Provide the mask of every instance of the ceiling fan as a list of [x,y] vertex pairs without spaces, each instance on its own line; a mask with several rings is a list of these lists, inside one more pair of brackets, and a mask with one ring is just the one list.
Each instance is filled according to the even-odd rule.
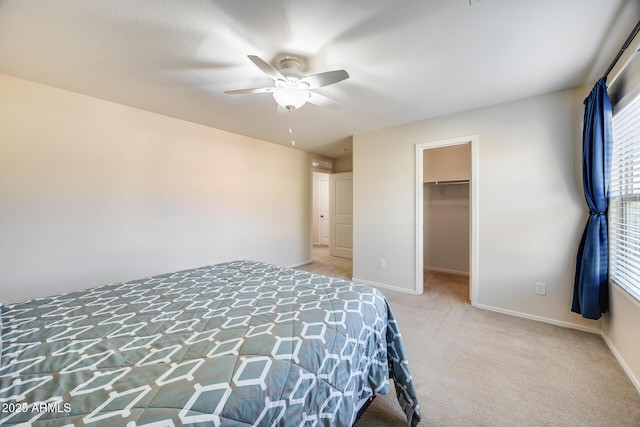
[[307,102],[318,106],[325,107],[335,110],[341,110],[342,106],[329,98],[313,91],[313,90],[339,82],[348,78],[349,74],[344,70],[338,70],[318,73],[306,76],[302,73],[303,65],[302,60],[292,56],[286,56],[279,60],[279,70],[255,55],[248,55],[249,59],[268,76],[274,80],[274,87],[268,87],[225,91],[226,94],[272,93],[275,100],[278,104],[280,110],[291,112],[301,107]]

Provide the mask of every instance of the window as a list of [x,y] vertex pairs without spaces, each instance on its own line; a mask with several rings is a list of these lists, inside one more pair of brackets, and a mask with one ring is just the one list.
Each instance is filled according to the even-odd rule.
[[609,206],[610,266],[610,279],[616,283],[640,300],[640,96],[636,96],[629,103],[614,109],[613,122],[613,148]]

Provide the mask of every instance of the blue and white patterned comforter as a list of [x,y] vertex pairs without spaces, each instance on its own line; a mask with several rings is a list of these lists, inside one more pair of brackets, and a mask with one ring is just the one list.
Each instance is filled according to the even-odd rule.
[[389,378],[393,378],[399,402],[407,415],[409,425],[418,424],[420,413],[399,330],[383,294],[377,290],[351,282],[257,262],[238,261],[156,276],[2,307],[0,386],[0,424],[28,423],[50,426],[74,425],[171,426],[187,425],[240,426],[350,426],[369,397],[389,392]]

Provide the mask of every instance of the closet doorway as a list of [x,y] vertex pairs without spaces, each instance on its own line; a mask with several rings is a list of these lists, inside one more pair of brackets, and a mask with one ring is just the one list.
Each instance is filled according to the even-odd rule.
[[477,220],[477,181],[476,170],[477,136],[471,136],[417,144],[416,149],[416,292],[421,295],[423,288],[425,269],[450,273],[469,275],[469,298],[473,306],[476,302],[477,288],[475,279],[477,275]]

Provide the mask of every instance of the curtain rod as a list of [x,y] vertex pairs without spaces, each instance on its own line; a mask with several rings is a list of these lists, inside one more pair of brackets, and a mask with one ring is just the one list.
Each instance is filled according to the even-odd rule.
[[608,75],[616,64],[617,62],[640,30],[640,19],[631,32],[621,48],[611,63],[606,71],[602,76],[605,81]]

